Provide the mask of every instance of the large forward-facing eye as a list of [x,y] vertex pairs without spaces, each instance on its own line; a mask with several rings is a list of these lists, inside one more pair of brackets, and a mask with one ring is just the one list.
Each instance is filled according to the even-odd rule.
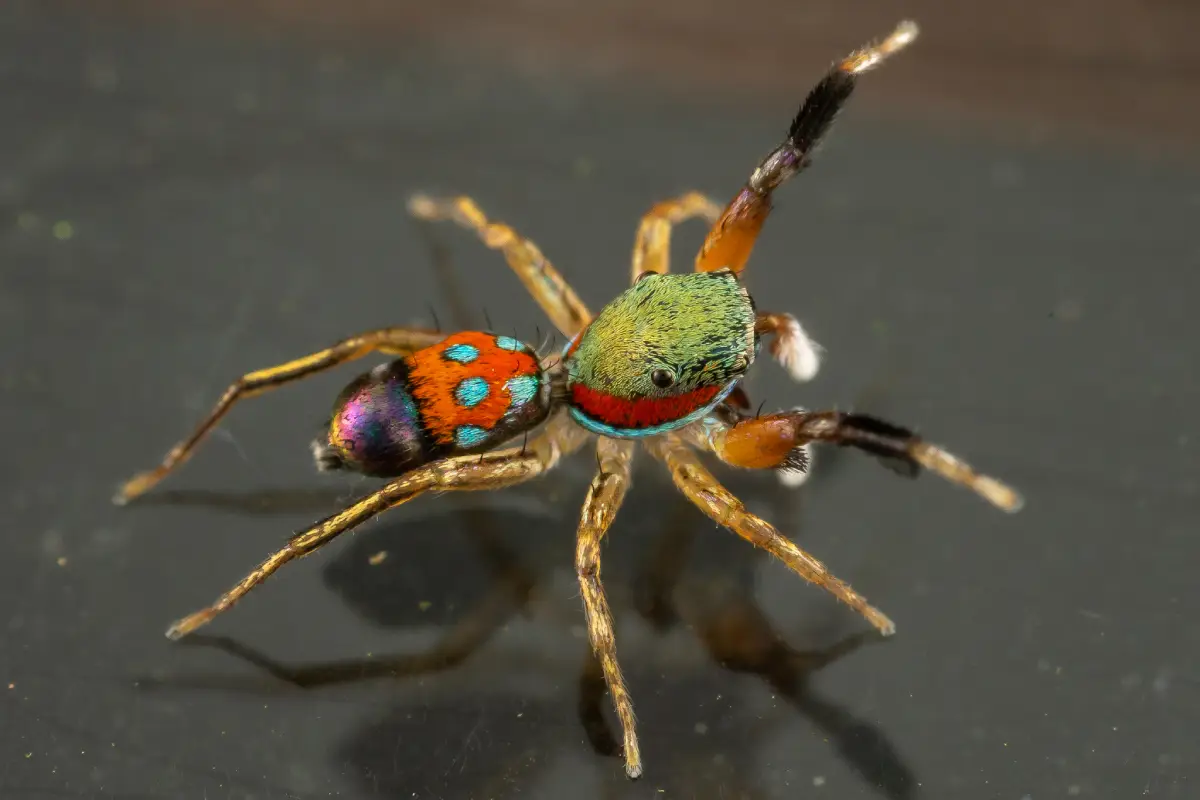
[[667,369],[660,368],[654,370],[651,374],[651,382],[657,387],[661,389],[667,389],[674,385],[676,379],[674,373]]

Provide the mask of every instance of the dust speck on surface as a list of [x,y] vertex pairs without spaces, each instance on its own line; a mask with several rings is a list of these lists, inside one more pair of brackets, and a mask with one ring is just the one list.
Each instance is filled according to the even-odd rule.
[[1053,313],[1053,317],[1058,320],[1065,322],[1075,322],[1082,318],[1083,312],[1082,302],[1077,299],[1067,298],[1060,301],[1056,306]]
[[388,556],[388,551],[384,550],[375,553],[369,557],[368,562],[371,566],[376,566],[384,562]]
[[64,538],[61,531],[52,528],[46,531],[41,538],[42,551],[47,557],[57,558],[63,555],[65,548]]
[[85,80],[90,87],[100,92],[112,92],[117,88],[119,81],[119,76],[115,65],[107,58],[93,57],[85,67]]
[[583,179],[590,177],[593,173],[595,169],[595,164],[591,159],[581,156],[575,160],[573,167],[573,171],[576,177]]
[[1016,186],[1022,182],[1025,176],[1024,171],[1020,164],[1009,161],[993,163],[990,171],[990,175],[993,185],[1004,187]]

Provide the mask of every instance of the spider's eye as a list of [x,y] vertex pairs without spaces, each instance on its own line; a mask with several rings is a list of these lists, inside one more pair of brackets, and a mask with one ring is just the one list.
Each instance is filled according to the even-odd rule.
[[650,376],[653,384],[660,389],[666,389],[672,386],[675,382],[675,375],[669,370],[660,368],[653,371]]

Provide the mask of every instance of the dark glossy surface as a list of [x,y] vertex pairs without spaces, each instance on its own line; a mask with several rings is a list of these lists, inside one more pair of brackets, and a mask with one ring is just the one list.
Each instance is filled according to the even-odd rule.
[[[547,481],[499,495],[432,499],[394,512],[277,576],[188,647],[163,638],[167,623],[211,600],[290,534],[375,483],[314,474],[307,445],[353,367],[244,404],[186,468],[140,504],[119,510],[108,503],[118,481],[153,464],[239,373],[300,355],[360,329],[452,316],[426,242],[403,208],[411,191],[471,192],[489,212],[532,236],[594,308],[622,288],[637,216],[656,199],[692,187],[727,197],[780,134],[813,74],[774,110],[741,120],[701,102],[688,106],[432,60],[418,50],[356,52],[178,23],[92,22],[14,2],[0,10],[0,318],[5,546],[0,575],[0,797],[1042,798],[1195,796],[1200,693],[1198,452],[1192,412],[1200,398],[1194,301],[1200,286],[1200,174],[1127,161],[1109,153],[1004,150],[874,118],[870,90],[857,97],[816,166],[783,193],[747,274],[760,305],[797,312],[829,354],[814,386],[791,386],[771,363],[759,365],[750,388],[770,405],[853,405],[908,423],[1027,492],[1028,508],[1012,518],[933,478],[905,482],[866,459],[819,452],[811,485],[788,495],[769,476],[729,475],[729,485],[892,615],[898,636],[854,651],[818,673],[819,654],[866,629],[853,615],[684,505],[647,458],[605,550],[604,580],[618,619],[619,651],[639,716],[646,777],[628,785],[618,759],[602,755],[611,711],[582,673],[586,648],[572,563],[574,521],[594,460],[584,452]],[[470,308],[528,340],[547,327],[500,258],[454,228],[440,228]],[[702,235],[697,225],[680,232],[675,263],[684,264]],[[421,656],[445,641],[465,642],[458,655]]]

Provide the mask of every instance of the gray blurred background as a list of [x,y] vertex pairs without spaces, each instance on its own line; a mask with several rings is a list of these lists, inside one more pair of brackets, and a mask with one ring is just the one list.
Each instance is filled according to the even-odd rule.
[[[0,368],[7,445],[0,467],[5,549],[0,557],[0,798],[316,798],[1193,798],[1196,794],[1200,710],[1196,403],[1200,99],[1200,8],[1183,2],[1034,3],[616,2],[67,2],[9,0],[0,6]],[[297,530],[375,486],[371,480],[314,475],[307,446],[340,387],[373,359],[239,405],[193,460],[142,502],[119,510],[108,502],[118,482],[156,462],[239,374],[306,354],[352,332],[392,324],[484,325],[534,341],[549,326],[498,257],[459,229],[414,225],[404,207],[413,191],[464,193],[535,240],[594,309],[624,288],[636,220],[654,201],[694,188],[726,200],[773,144],[828,63],[909,16],[923,26],[915,46],[865,79],[811,170],[783,190],[746,275],[759,304],[797,313],[828,354],[817,381],[798,387],[764,360],[748,388],[769,406],[854,407],[906,423],[1026,492],[1028,508],[1011,518],[931,476],[910,483],[853,454],[820,451],[810,484],[789,493],[770,476],[717,471],[731,489],[894,617],[900,633],[878,643],[857,617],[689,507],[648,459],[604,548],[604,575],[639,724],[646,775],[631,785],[611,749],[616,722],[590,667],[573,564],[575,519],[595,461],[586,450],[543,481],[498,495],[430,498],[387,514],[280,574],[187,645],[162,638],[167,623],[210,601]],[[675,268],[687,265],[704,232],[693,223],[676,234]]]

